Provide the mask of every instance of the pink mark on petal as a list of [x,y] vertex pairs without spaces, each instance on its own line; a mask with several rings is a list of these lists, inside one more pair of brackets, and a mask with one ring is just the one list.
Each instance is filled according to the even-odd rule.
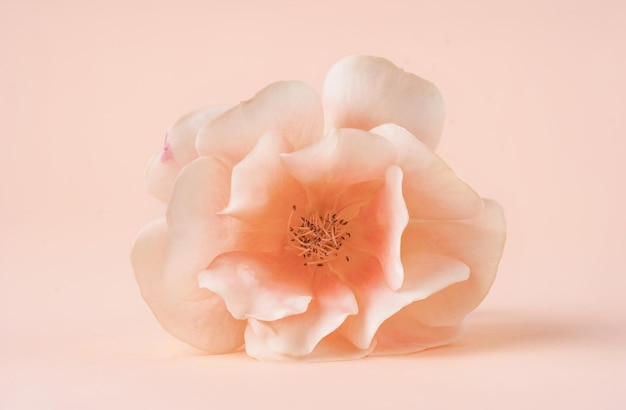
[[160,157],[161,162],[166,162],[173,158],[173,156],[168,139],[168,135],[166,132],[163,148],[163,150]]

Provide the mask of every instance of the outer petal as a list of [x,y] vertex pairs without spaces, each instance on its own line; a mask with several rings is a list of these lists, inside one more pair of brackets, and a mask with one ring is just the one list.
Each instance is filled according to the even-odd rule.
[[364,357],[370,354],[374,349],[376,345],[376,340],[366,349],[360,349],[356,347],[352,343],[336,332],[332,333],[323,339],[317,344],[312,352],[303,356],[295,356],[276,352],[269,349],[263,338],[249,330],[246,334],[246,352],[252,357],[264,360],[285,361],[299,360],[311,362],[327,361],[350,360]]
[[367,130],[385,123],[395,123],[405,128],[431,148],[436,148],[443,127],[444,113],[444,103],[439,91],[433,84],[426,80],[404,71],[383,58],[364,56],[350,56],[341,60],[332,67],[327,75],[323,90],[324,112],[327,128],[357,128]]
[[253,318],[261,320],[270,321],[305,312],[312,298],[312,290],[309,276],[302,275],[302,265],[298,259],[298,267],[293,263],[285,263],[284,258],[278,259],[249,254],[242,252],[233,252],[219,255],[208,268],[200,273],[198,278],[200,287],[208,289],[220,295],[225,302],[228,309],[235,318],[240,319]]
[[165,220],[158,220],[146,226],[138,235],[133,245],[131,256],[131,260],[135,275],[143,296],[157,319],[164,328],[176,337],[188,343],[197,348],[213,353],[223,353],[235,350],[243,344],[245,321],[235,320],[226,309],[225,305],[220,297],[204,288],[197,299],[193,301],[185,300],[186,291],[178,292],[164,283],[163,278],[163,269],[167,246],[167,229]]
[[393,124],[386,124],[372,129],[371,132],[382,136],[391,142],[395,147],[398,157],[398,164],[404,172],[403,192],[411,218],[428,219],[456,219],[467,218],[475,215],[483,209],[483,201],[468,185],[459,179],[448,165],[433,151],[403,128]]
[[359,307],[358,315],[349,317],[342,328],[342,333],[359,348],[364,349],[371,345],[373,337],[382,323],[405,306],[417,300],[424,299],[453,284],[467,279],[469,275],[469,269],[463,264],[453,259],[434,255],[429,259],[430,254],[423,257],[424,267],[420,272],[407,272],[404,285],[399,290],[395,292],[388,288],[378,260],[372,255],[361,252],[357,249],[351,248],[345,250],[350,253],[350,261],[341,263],[330,263],[329,268],[341,277],[355,293]]
[[176,182],[168,206],[166,215],[169,227],[167,248],[168,256],[165,267],[165,280],[176,286],[182,282],[186,288],[197,287],[197,275],[202,269],[206,268],[217,255],[234,249],[236,245],[234,241],[236,234],[231,231],[234,227],[229,217],[216,214],[227,204],[230,191],[230,168],[212,156],[197,159],[184,168]]
[[398,355],[411,353],[429,348],[454,342],[461,336],[465,328],[463,324],[451,326],[433,326],[425,325],[415,318],[409,305],[401,310],[383,323],[377,332],[375,338],[376,342],[376,348],[372,355]]
[[316,92],[310,87],[302,82],[291,81],[273,83],[262,90],[251,99],[243,102],[224,113],[199,131],[196,146],[200,155],[215,155],[232,165],[240,161],[253,147],[262,134],[268,131],[273,130],[283,135],[295,149],[299,149],[321,138],[323,131],[323,113],[320,99]]
[[412,255],[434,253],[456,259],[469,266],[470,274],[468,281],[455,284],[425,299],[415,303],[406,309],[423,323],[435,326],[452,326],[459,322],[483,300],[493,282],[502,253],[506,236],[504,215],[500,206],[493,201],[485,200],[485,208],[474,218],[457,221],[411,221],[404,233],[402,253],[405,269],[419,269],[419,261],[412,260]]
[[276,359],[276,354],[289,356],[300,357],[309,355],[321,340],[340,326],[348,316],[357,313],[357,305],[352,292],[333,275],[329,273],[324,269],[317,269],[313,280],[314,297],[305,313],[270,322],[249,319],[247,328],[245,333],[246,349],[249,355],[261,359],[265,358]]
[[215,106],[191,113],[178,120],[167,132],[162,152],[151,159],[146,170],[145,178],[147,191],[158,199],[165,202],[168,200],[175,179],[178,175],[182,167],[189,163],[198,156],[195,146],[196,135],[201,126],[209,122],[229,107],[223,106]]

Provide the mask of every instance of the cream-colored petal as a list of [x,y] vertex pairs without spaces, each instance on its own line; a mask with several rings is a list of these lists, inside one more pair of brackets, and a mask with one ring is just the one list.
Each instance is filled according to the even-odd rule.
[[167,248],[168,256],[165,266],[165,280],[175,284],[185,282],[185,287],[197,287],[197,274],[209,265],[218,254],[236,249],[236,232],[232,232],[236,226],[230,217],[216,214],[226,206],[230,192],[230,168],[214,157],[203,157],[195,160],[182,170],[174,186],[166,214],[168,225],[168,243]]
[[370,354],[374,349],[376,345],[375,341],[366,349],[359,349],[353,344],[345,338],[337,333],[332,333],[324,338],[317,344],[312,352],[303,356],[296,356],[279,353],[269,349],[267,345],[261,337],[251,330],[246,330],[246,351],[249,356],[262,360],[283,361],[300,361],[313,362],[330,361],[351,360],[361,358]]
[[455,259],[469,267],[470,275],[468,280],[448,287],[425,299],[411,305],[412,314],[422,322],[434,326],[451,326],[457,324],[484,299],[494,280],[505,242],[506,230],[505,221],[502,209],[495,201],[485,200],[485,207],[478,215],[470,219],[454,221],[411,221],[404,232],[402,254],[406,272],[412,266],[420,266],[416,261],[412,261],[413,255],[428,254],[436,254]]
[[232,173],[231,193],[228,205],[220,214],[233,216],[260,223],[259,219],[272,220],[279,220],[279,228],[284,233],[287,228],[287,220],[293,205],[303,205],[306,200],[306,195],[300,183],[293,178],[283,166],[279,154],[290,151],[292,147],[281,135],[273,131],[268,131],[260,138],[252,151],[240,162],[234,166]]
[[146,188],[149,193],[162,201],[166,202],[169,198],[174,181],[183,166],[189,163],[198,156],[195,146],[196,135],[199,129],[226,110],[227,106],[214,106],[193,112],[181,118],[167,131],[162,152],[151,159],[146,170],[145,178],[146,182]]
[[217,257],[206,270],[202,271],[198,277],[199,286],[210,290],[221,296],[231,314],[238,319],[246,319],[251,318],[267,321],[273,321],[305,312],[312,298],[310,275],[305,275],[301,262],[297,259],[297,267],[292,258],[273,258],[241,252],[230,252]]
[[321,138],[323,131],[323,112],[320,99],[316,92],[309,86],[304,83],[295,81],[273,83],[257,93],[252,99],[245,101],[225,112],[207,125],[200,129],[196,143],[196,147],[200,155],[214,155],[231,165],[236,164],[253,148],[259,138],[266,132],[272,130],[277,132],[284,136],[295,149],[299,149]]
[[357,313],[357,304],[351,291],[338,279],[323,268],[319,268],[315,273],[313,280],[313,298],[306,312],[299,315],[290,316],[276,321],[261,321],[254,319],[249,319],[245,334],[246,344],[246,350],[252,357],[263,358],[263,356],[254,356],[266,352],[274,352],[281,355],[300,357],[309,355],[321,340],[340,326],[348,316]]
[[424,219],[458,219],[472,217],[483,209],[483,201],[468,185],[459,179],[448,165],[432,150],[412,135],[405,129],[393,124],[387,124],[373,128],[371,132],[382,136],[391,142],[397,151],[397,164],[402,168],[404,175],[403,192],[411,218]]
[[358,314],[347,319],[341,331],[359,348],[364,349],[371,345],[373,337],[382,323],[405,306],[415,301],[424,299],[453,284],[467,279],[469,275],[469,269],[463,264],[451,258],[441,257],[437,255],[432,256],[435,260],[429,260],[429,254],[424,257],[425,266],[419,275],[407,275],[404,284],[399,290],[394,292],[388,287],[379,262],[377,258],[369,254],[350,248],[350,261],[343,263],[338,262],[329,264],[329,268],[345,281],[355,294],[359,308]]
[[327,128],[357,128],[367,130],[385,123],[395,123],[407,129],[416,137],[433,149],[436,147],[442,132],[445,108],[443,100],[437,88],[431,82],[402,70],[386,59],[366,56],[349,56],[339,61],[330,69],[325,81],[323,90],[324,112]]
[[459,339],[464,332],[465,326],[461,324],[450,326],[430,326],[422,323],[412,314],[411,305],[409,305],[385,321],[380,327],[375,335],[376,347],[374,351],[371,355],[375,356],[384,355],[394,355],[407,354],[434,347],[451,343]]
[[165,220],[157,220],[142,229],[135,240],[131,253],[131,260],[137,281],[143,296],[159,322],[166,330],[179,339],[209,353],[223,353],[237,350],[243,343],[243,336],[246,322],[234,319],[226,309],[225,305],[219,296],[205,289],[193,290],[197,297],[192,301],[187,300],[187,294],[193,291],[169,286],[163,280],[164,263],[167,256],[167,226]]

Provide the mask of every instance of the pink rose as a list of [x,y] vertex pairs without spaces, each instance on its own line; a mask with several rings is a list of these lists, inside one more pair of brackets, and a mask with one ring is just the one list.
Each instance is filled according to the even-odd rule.
[[302,82],[280,82],[269,85],[251,99],[229,109],[212,108],[183,117],[168,133],[163,152],[152,160],[147,172],[148,191],[167,202],[166,217],[143,228],[134,243],[131,259],[142,294],[162,326],[178,338],[209,353],[231,352],[243,346],[248,354],[258,359],[350,359],[372,354],[402,354],[448,343],[459,337],[464,317],[482,301],[492,284],[505,242],[505,221],[499,204],[479,197],[434,153],[443,125],[444,104],[436,86],[380,58],[352,56],[339,61],[327,74],[322,97]]

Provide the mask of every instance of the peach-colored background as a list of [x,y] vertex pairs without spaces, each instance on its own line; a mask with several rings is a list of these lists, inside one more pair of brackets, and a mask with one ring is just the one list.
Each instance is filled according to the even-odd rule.
[[[0,408],[295,408],[304,409],[337,408],[626,408],[626,142],[626,3],[618,0],[540,1],[300,1],[63,1],[2,0],[0,10]],[[317,364],[259,363],[241,354],[212,357],[199,355],[161,330],[141,299],[128,262],[128,249],[138,228],[163,212],[162,206],[143,193],[143,169],[150,156],[160,149],[165,129],[183,113],[211,103],[238,103],[275,79],[302,79],[320,89],[326,69],[341,56],[354,53],[380,55],[437,83],[447,102],[447,120],[439,153],[483,196],[497,198],[505,207],[510,235],[494,289],[478,310],[470,316],[468,337],[454,345],[406,357]]]

